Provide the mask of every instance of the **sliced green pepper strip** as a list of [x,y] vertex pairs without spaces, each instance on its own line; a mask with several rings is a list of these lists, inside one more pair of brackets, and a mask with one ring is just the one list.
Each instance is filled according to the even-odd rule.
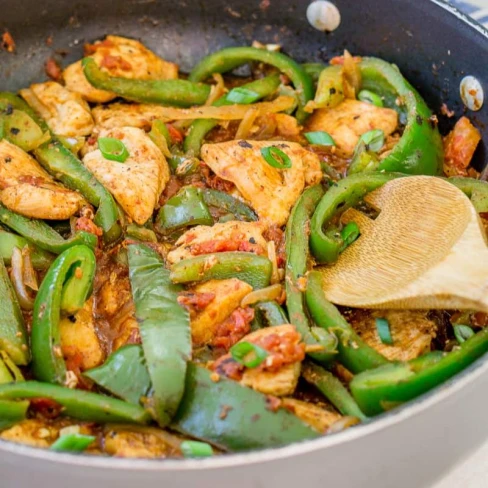
[[174,416],[184,393],[186,369],[192,351],[189,312],[178,303],[178,294],[181,288],[171,283],[169,272],[164,266],[162,258],[150,248],[142,244],[128,246],[129,274],[136,311],[136,317],[139,323],[141,338],[148,369],[155,393],[147,400],[146,406],[151,412],[161,427],[166,426]]
[[488,212],[488,182],[479,180],[473,178],[459,177],[451,177],[446,180],[454,185],[466,194],[471,201],[477,212],[480,213]]
[[329,347],[323,352],[309,353],[310,357],[324,364],[330,363],[337,354],[337,340],[333,334],[327,333],[318,341],[311,331],[311,325],[305,307],[303,294],[297,281],[307,273],[309,257],[309,236],[307,231],[310,227],[310,218],[317,204],[323,196],[324,192],[321,186],[317,185],[306,190],[301,196],[293,208],[286,227],[285,240],[286,263],[285,270],[286,305],[290,319],[301,335],[304,342],[309,345],[321,344]]
[[93,234],[82,231],[78,232],[72,237],[68,239],[64,239],[54,230],[42,220],[30,219],[12,211],[0,204],[0,222],[11,228],[30,242],[42,249],[53,253],[58,254],[76,245],[85,245],[93,249],[98,245],[98,238]]
[[19,110],[26,113],[30,117],[34,120],[36,124],[40,127],[43,132],[51,132],[46,122],[26,103],[23,99],[12,93],[8,92],[0,92],[0,103],[3,105],[8,104],[12,106],[12,108]]
[[175,283],[187,283],[205,281],[213,279],[222,279],[237,278],[248,283],[255,289],[264,288],[270,284],[272,269],[272,263],[268,258],[250,253],[242,252],[223,252],[212,254],[205,254],[193,258],[185,259],[175,264],[171,268],[171,280]]
[[[381,161],[378,167],[378,171],[394,171],[412,174],[437,175],[442,173],[443,159],[443,143],[436,124],[429,120],[432,113],[420,95],[402,75],[397,67],[381,59],[366,57],[359,63],[362,79],[361,89],[371,90],[383,98],[386,106],[406,113],[406,125],[401,138],[388,156]],[[400,107],[396,104],[398,99],[403,103]]]
[[135,405],[139,405],[142,398],[148,396],[151,386],[151,381],[144,357],[144,353],[141,346],[132,344],[123,347],[112,353],[103,365],[84,372],[83,375],[93,381],[99,386],[106,390],[115,396]]
[[361,408],[367,415],[376,415],[403,403],[411,400],[439,385],[464,369],[488,351],[488,329],[483,329],[463,343],[457,348],[432,364],[426,362],[424,368],[407,363],[400,363],[390,364],[371,371],[367,371],[355,376],[350,384],[351,392]]
[[185,187],[177,194],[169,199],[161,208],[158,213],[157,220],[157,227],[162,231],[167,233],[190,226],[201,225],[213,225],[213,219],[207,206],[203,200],[202,195],[198,188],[192,187]]
[[286,314],[281,306],[275,301],[265,301],[256,303],[253,307],[257,313],[259,313],[263,318],[267,326],[269,327],[286,324],[290,323]]
[[87,449],[89,445],[93,443],[96,439],[96,436],[91,436],[79,434],[67,434],[59,437],[49,448],[54,451],[77,452],[81,452]]
[[319,74],[316,93],[313,101],[309,103],[307,109],[328,108],[332,108],[336,106],[344,100],[344,94],[342,80],[342,66],[336,65],[325,67]]
[[[219,122],[214,119],[200,119],[194,121],[189,128],[188,133],[184,141],[184,149],[187,154],[193,156],[199,156],[201,147],[205,137]],[[280,79],[279,75],[272,75],[256,81],[246,84],[241,87],[250,90],[259,95],[259,99],[266,97],[274,93],[278,88],[280,84]],[[224,95],[213,103],[214,106],[233,105],[235,102],[228,100],[228,95]]]
[[201,192],[204,202],[209,206],[224,210],[235,216],[237,219],[245,221],[257,221],[258,217],[252,208],[247,205],[233,196],[221,191],[210,189],[202,189]]
[[313,319],[317,325],[335,334],[338,339],[338,353],[337,360],[342,364],[350,371],[355,374],[387,364],[388,360],[382,355],[365,343],[343,317],[334,305],[327,300],[322,289],[322,277],[320,273],[316,271],[311,271],[308,276],[305,296],[308,309]]
[[352,175],[338,182],[328,190],[317,206],[312,218],[311,223],[310,248],[314,256],[319,263],[331,263],[337,260],[344,243],[342,238],[339,232],[325,232],[324,229],[336,214],[339,209],[343,211],[358,204],[366,194],[380,187],[387,182],[395,178],[404,175],[381,173],[369,173]]
[[329,65],[326,65],[322,63],[304,63],[303,62],[302,67],[305,71],[312,79],[315,85],[316,83],[317,85],[321,72]]
[[97,212],[95,216],[94,223],[102,228],[105,242],[109,243],[118,239],[121,235],[122,230],[118,222],[118,214],[116,205],[112,196],[105,188],[88,170],[74,154],[60,143],[57,142],[44,144],[34,151],[37,159],[45,169],[59,180],[67,187],[73,190],[79,191],[89,202],[98,208]]
[[242,451],[254,449],[276,447],[303,440],[316,438],[321,435],[306,424],[284,408],[274,412],[267,407],[266,396],[252,389],[242,386],[237,382],[222,377],[217,383],[211,380],[211,372],[194,364],[189,364],[186,380],[185,394],[171,427],[182,434],[206,441],[230,451]]
[[166,80],[138,80],[111,76],[100,69],[92,58],[84,58],[82,62],[84,74],[88,81],[96,88],[109,91],[129,100],[141,103],[154,103],[168,105],[175,105],[183,107],[188,107],[196,105],[203,105],[209,96],[211,87],[208,85],[194,82],[194,80],[182,80],[178,79]]
[[124,423],[147,424],[151,421],[150,415],[141,407],[116,399],[107,396],[85,391],[34,381],[23,382],[0,385],[0,402],[8,400],[26,400],[36,398],[46,398],[54,401],[63,407],[61,414],[80,420],[101,423],[119,422]]
[[48,383],[64,384],[66,380],[66,365],[61,352],[61,346],[59,325],[61,310],[71,314],[82,308],[92,290],[93,281],[96,265],[95,257],[92,250],[85,246],[74,246],[58,256],[46,275],[42,282],[35,300],[34,305],[31,339],[33,361],[32,366],[35,378]]
[[132,224],[127,225],[126,232],[127,236],[137,240],[157,243],[157,238],[155,232],[149,228],[132,223]]
[[21,310],[6,269],[2,259],[0,261],[0,350],[5,351],[15,364],[20,365],[25,365],[29,363],[30,357],[26,331]]
[[27,413],[29,406],[29,401],[16,401],[0,400],[0,431],[4,430],[26,419]]
[[296,90],[299,101],[299,107],[297,113],[297,119],[302,123],[307,116],[304,108],[308,101],[312,99],[314,95],[313,82],[309,74],[297,63],[292,59],[284,54],[251,47],[232,47],[221,50],[206,57],[190,72],[189,80],[194,82],[203,81],[210,77],[214,73],[223,73],[234,69],[251,61],[258,61],[276,67],[291,80]]
[[48,269],[55,257],[54,255],[45,251],[31,243],[24,238],[18,235],[1,230],[0,231],[0,257],[7,266],[10,265],[13,249],[16,247],[23,250],[28,245],[32,264],[35,269]]
[[356,417],[363,421],[368,419],[361,410],[354,399],[346,388],[337,377],[330,372],[319,366],[312,363],[307,363],[302,369],[302,374],[305,380],[316,387],[334,406],[341,414]]

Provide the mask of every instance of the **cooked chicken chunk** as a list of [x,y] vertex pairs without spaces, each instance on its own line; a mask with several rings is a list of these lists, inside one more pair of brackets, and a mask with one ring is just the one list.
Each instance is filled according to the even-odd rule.
[[105,451],[110,455],[120,457],[143,458],[158,458],[177,455],[180,451],[176,446],[180,443],[176,437],[156,428],[150,427],[139,427],[136,429],[131,429],[129,425],[124,427],[108,428],[104,436]]
[[204,254],[222,251],[246,251],[255,252],[261,254],[266,254],[267,243],[262,234],[266,229],[266,225],[261,222],[252,222],[231,221],[223,223],[217,223],[212,226],[197,226],[185,232],[176,242],[177,248],[168,253],[167,259],[170,264],[176,263],[184,259],[190,258],[200,254]]
[[149,130],[153,121],[162,118],[162,113],[163,107],[152,104],[132,104],[114,103],[110,105],[103,105],[95,107],[92,112],[93,117],[97,128],[134,127]]
[[28,89],[21,90],[21,95],[46,121],[52,131],[57,135],[69,137],[85,136],[90,135],[94,127],[94,124],[88,104],[79,94],[70,91],[58,83],[51,81],[43,83],[34,84]]
[[[297,143],[274,141],[245,141],[241,140],[214,144],[205,144],[202,149],[202,157],[205,162],[220,178],[233,182],[241,194],[257,212],[260,218],[269,224],[284,225],[288,218],[291,208],[299,197],[304,188],[306,183],[311,184],[320,182],[320,165],[318,156],[307,151]],[[291,159],[291,169],[278,169],[273,167],[266,162],[261,153],[262,148],[276,146]]]
[[196,286],[193,291],[197,293],[210,293],[215,295],[214,299],[201,311],[191,318],[191,322],[192,340],[194,344],[199,345],[208,344],[215,338],[217,331],[217,326],[231,315],[239,306],[241,301],[246,295],[252,291],[252,287],[248,284],[236,278],[224,280],[212,280]]
[[142,225],[151,217],[160,195],[169,179],[169,168],[164,156],[158,148],[142,130],[130,127],[101,131],[100,137],[110,137],[120,139],[126,147],[129,153],[128,159],[123,163],[105,159],[98,148],[86,154],[83,159],[84,164],[105,187],[110,191],[129,217],[138,224]]
[[372,104],[351,99],[347,99],[332,109],[319,109],[314,111],[307,124],[307,130],[312,131],[324,131],[330,134],[334,140],[338,148],[345,152],[347,155],[351,155],[361,135],[373,129],[382,129],[387,137],[396,130],[398,123],[398,113],[393,109],[378,107]]
[[329,410],[324,409],[317,405],[311,403],[298,400],[291,398],[283,398],[281,406],[289,410],[306,423],[314,428],[323,434],[331,425],[342,417],[339,413]]
[[[347,317],[353,327],[363,340],[369,345],[374,348],[390,360],[395,360],[406,361],[417,357],[426,352],[430,351],[432,339],[436,337],[436,331],[437,327],[434,321],[428,319],[425,311],[401,310],[389,310],[369,312],[361,310],[354,312]],[[391,335],[393,340],[393,345],[384,344],[378,336],[375,318],[385,318],[389,323]]]
[[[101,68],[112,76],[134,79],[176,79],[178,75],[178,66],[159,57],[138,41],[117,36],[108,36],[104,41],[99,41],[88,47],[89,53]],[[81,60],[65,68],[63,75],[67,88],[72,91],[78,93],[87,101],[103,103],[112,100],[116,95],[112,93],[94,88],[87,80],[84,75]]]
[[43,219],[60,220],[68,219],[82,208],[86,203],[82,196],[76,192],[68,190],[53,181],[52,177],[39,165],[35,159],[18,147],[5,140],[0,140],[0,201],[8,208],[27,217]]
[[84,371],[98,366],[102,364],[105,358],[104,353],[96,332],[95,321],[93,315],[93,298],[90,298],[85,304],[83,308],[77,312],[74,316],[61,318],[59,325],[60,329],[61,345],[62,351],[67,363],[68,369],[72,366],[80,371]]

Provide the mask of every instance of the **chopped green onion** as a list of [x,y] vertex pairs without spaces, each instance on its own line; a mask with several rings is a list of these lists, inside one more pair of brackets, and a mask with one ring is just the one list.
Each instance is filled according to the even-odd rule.
[[342,250],[346,249],[350,245],[359,237],[360,231],[358,225],[354,222],[349,222],[341,231],[341,237],[343,241]]
[[255,102],[260,99],[260,94],[259,94],[252,90],[242,87],[238,87],[233,89],[227,94],[226,99],[227,101],[238,104],[250,104]]
[[303,134],[311,145],[312,144],[327,146],[336,146],[335,142],[331,136],[331,135],[324,131],[317,131],[313,132],[309,132]]
[[77,434],[68,434],[60,436],[51,446],[50,449],[56,451],[81,452],[85,450],[89,445],[95,441],[96,437],[92,436]]
[[360,140],[366,144],[366,150],[377,152],[383,147],[385,138],[384,133],[381,129],[375,129],[365,133],[361,135]]
[[388,320],[387,320],[383,318],[376,318],[375,321],[378,334],[382,343],[386,344],[391,345],[393,344],[393,340],[391,335],[390,326]]
[[110,160],[120,162],[122,163],[126,161],[129,156],[129,153],[124,143],[118,139],[105,137],[98,139],[98,146],[104,158]]
[[368,90],[361,90],[358,95],[358,99],[361,101],[365,102],[370,103],[378,107],[382,107],[384,106],[383,101],[381,97],[375,93]]
[[459,343],[460,344],[461,344],[474,335],[475,335],[475,333],[472,328],[466,325],[455,325],[453,328],[455,337]]
[[291,160],[288,155],[275,146],[269,146],[261,149],[261,154],[267,163],[274,168],[283,169],[291,168],[292,164]]
[[231,355],[234,360],[248,368],[255,368],[261,365],[268,355],[268,352],[262,348],[250,342],[244,341],[245,342],[240,342],[231,347],[230,350]]
[[185,458],[207,457],[212,456],[213,452],[212,448],[208,443],[196,441],[190,441],[186,440],[181,443],[180,447],[183,454]]

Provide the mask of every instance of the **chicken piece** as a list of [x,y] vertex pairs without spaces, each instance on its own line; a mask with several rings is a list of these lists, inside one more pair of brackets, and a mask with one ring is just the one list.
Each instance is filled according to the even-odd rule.
[[[155,54],[138,41],[117,36],[108,36],[104,41],[98,41],[92,45],[86,46],[88,53],[104,71],[113,76],[134,79],[148,80],[153,79],[176,79],[178,75],[178,65],[164,60]],[[87,80],[84,75],[81,60],[65,68],[63,75],[67,88],[72,91],[78,93],[87,101],[105,103],[116,97],[113,93],[94,88]]]
[[267,247],[267,243],[262,234],[266,229],[266,225],[261,222],[228,221],[224,223],[217,223],[212,226],[197,226],[185,232],[176,242],[177,248],[169,252],[167,258],[169,263],[173,264],[185,259],[201,254],[223,251],[246,251],[255,252],[259,254],[266,254]]
[[0,140],[0,201],[8,208],[27,217],[43,219],[60,220],[68,219],[82,208],[87,203],[79,193],[69,190],[54,182],[51,176],[39,165],[35,159],[18,147],[5,140]]
[[60,328],[61,346],[63,354],[69,367],[71,365],[79,369],[75,373],[81,372],[101,365],[105,359],[104,353],[96,332],[95,323],[93,315],[93,296],[85,303],[84,307],[73,316],[61,318],[59,326]]
[[101,105],[94,108],[92,114],[97,128],[106,129],[121,127],[134,127],[146,130],[150,130],[153,120],[162,118],[164,108],[159,105],[149,104],[132,104],[114,103],[110,105]]
[[[390,360],[408,361],[430,351],[432,339],[436,337],[437,326],[435,322],[427,318],[425,311],[401,310],[389,310],[369,312],[361,310],[346,316],[354,329],[365,342]],[[388,321],[393,341],[393,345],[384,344],[378,336],[375,318],[384,318]]]
[[49,81],[44,83],[34,84],[28,89],[21,90],[20,93],[33,109],[37,111],[46,121],[52,131],[59,136],[71,137],[86,136],[91,134],[94,127],[93,119],[87,102],[78,94],[70,91],[58,83],[53,81]]
[[378,107],[372,104],[356,100],[346,99],[336,107],[329,109],[321,109],[315,110],[313,114],[309,119],[307,125],[307,131],[324,131],[330,134],[334,140],[337,147],[346,153],[346,155],[352,155],[355,147],[361,135],[373,129],[382,129],[387,137],[396,130],[398,123],[398,113],[393,109]]
[[176,437],[156,428],[150,427],[140,427],[136,430],[129,427],[119,428],[108,428],[104,436],[105,453],[118,457],[135,458],[162,458],[170,456],[172,457],[179,454],[179,442]]
[[283,398],[282,401],[281,406],[290,411],[306,423],[320,432],[324,434],[331,425],[342,417],[339,413],[329,410],[324,409],[317,405],[292,398]]
[[105,159],[98,148],[86,154],[83,159],[84,164],[94,175],[112,194],[130,218],[140,225],[144,224],[151,216],[158,202],[159,197],[167,183],[170,175],[168,165],[164,156],[159,149],[143,131],[136,128],[127,127],[102,131],[99,137],[111,137],[119,139],[123,142],[129,153],[128,159],[123,163]]
[[[243,198],[248,201],[262,219],[269,225],[274,224],[278,226],[284,225],[288,218],[290,210],[302,192],[306,183],[313,184],[319,182],[321,177],[319,160],[318,156],[305,150],[301,145],[292,142],[270,141],[247,141],[241,140],[221,143],[204,145],[201,152],[203,161],[221,178],[233,182]],[[266,162],[261,153],[262,148],[276,146],[291,159],[291,169],[278,169],[273,167]]]
[[210,343],[216,335],[219,324],[229,317],[239,306],[242,299],[252,291],[252,287],[248,284],[236,278],[232,278],[225,280],[211,280],[196,286],[193,290],[197,293],[213,293],[215,297],[204,309],[191,318],[191,322],[192,342],[197,345],[202,345]]

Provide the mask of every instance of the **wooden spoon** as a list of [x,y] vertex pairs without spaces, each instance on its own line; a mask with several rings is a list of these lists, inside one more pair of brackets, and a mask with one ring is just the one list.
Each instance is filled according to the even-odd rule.
[[374,221],[355,209],[348,209],[342,216],[342,222],[356,221],[361,231],[360,237],[342,253],[335,264],[318,268],[323,276],[323,288],[327,299],[336,304],[354,307],[374,308],[445,309],[470,309],[488,312],[488,254],[487,241],[480,219],[469,199],[453,185],[439,178],[424,176],[397,178],[365,197],[366,202],[381,212]]

